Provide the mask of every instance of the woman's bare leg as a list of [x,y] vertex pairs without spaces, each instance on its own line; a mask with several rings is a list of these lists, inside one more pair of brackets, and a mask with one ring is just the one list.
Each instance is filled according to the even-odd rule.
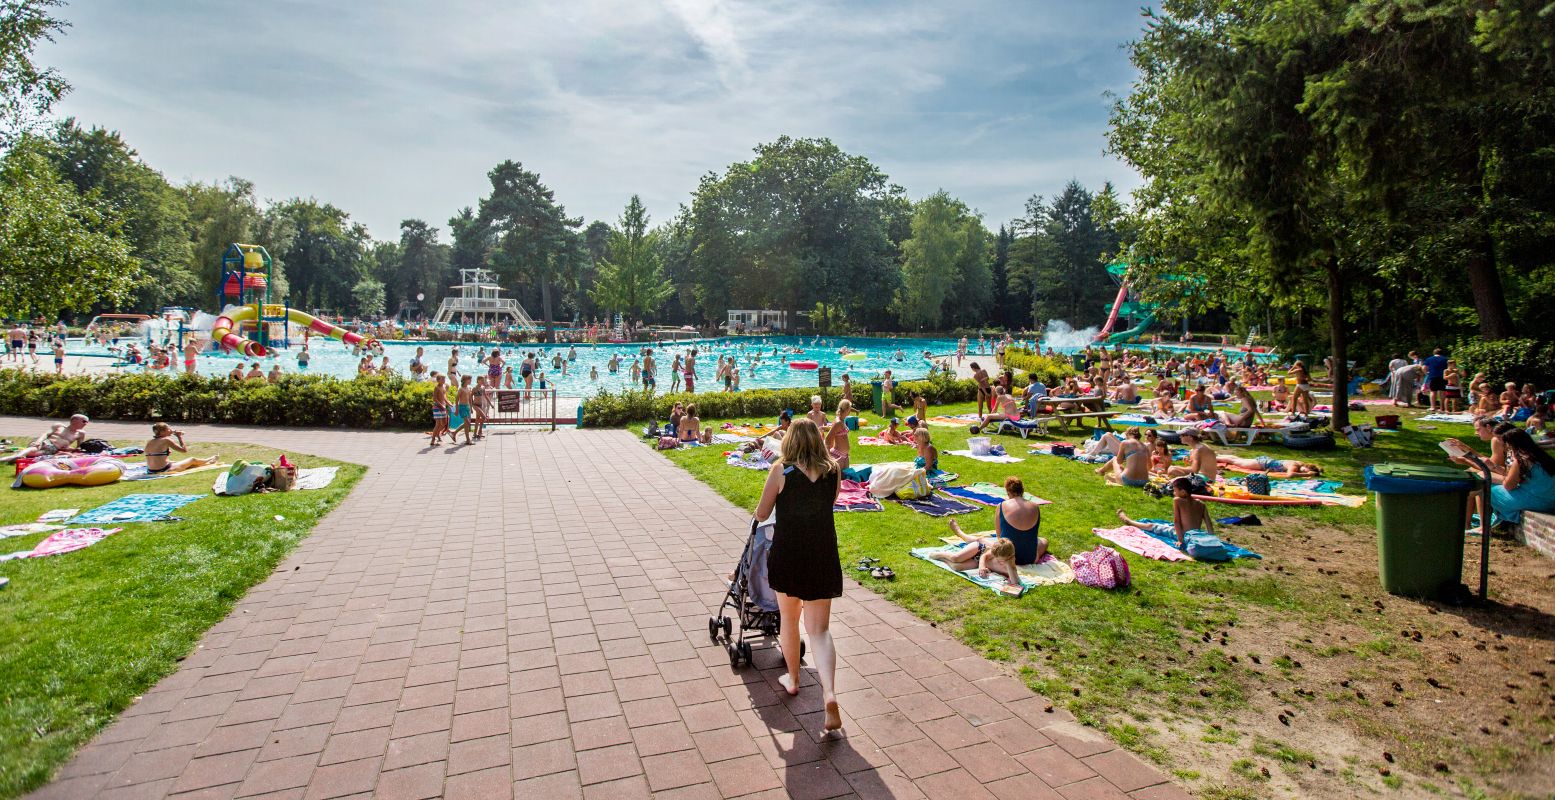
[[780,683],[791,697],[799,693],[800,648],[799,620],[803,601],[777,591],[780,617],[779,643],[786,667],[787,673],[779,678]]
[[804,602],[804,622],[822,690],[825,713],[824,731],[833,731],[843,727],[835,691],[836,654],[829,628],[831,599]]

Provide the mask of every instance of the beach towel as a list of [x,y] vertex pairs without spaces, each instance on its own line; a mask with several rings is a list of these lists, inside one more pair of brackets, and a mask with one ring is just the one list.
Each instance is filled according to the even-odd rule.
[[1458,413],[1454,414],[1440,413],[1432,413],[1418,417],[1418,421],[1458,423],[1469,424],[1473,422],[1475,414],[1469,413]]
[[36,521],[45,523],[52,522],[62,522],[66,521],[80,513],[80,510],[76,508],[69,508],[67,509],[54,509],[41,514]]
[[1099,464],[1109,462],[1114,456],[1110,453],[1100,453],[1092,455],[1081,453],[1059,454],[1053,452],[1053,446],[1067,444],[1063,442],[1036,443],[1028,447],[1028,454],[1056,456],[1070,460],[1091,464]]
[[1192,559],[1173,545],[1167,544],[1134,526],[1124,526],[1116,528],[1093,528],[1093,534],[1112,542],[1125,549],[1151,559],[1169,561],[1188,561]]
[[74,528],[55,532],[41,541],[30,550],[0,555],[0,562],[24,558],[37,558],[61,554],[83,549],[119,531],[123,528]]
[[975,454],[970,450],[951,450],[945,452],[949,455],[970,458],[989,463],[996,463],[1000,464],[1017,463],[1023,461],[1023,459],[1005,454],[992,455],[979,455]]
[[890,499],[916,512],[935,517],[940,517],[977,512],[978,506],[931,493],[928,497],[910,500],[905,500],[894,497]]
[[317,468],[299,469],[292,490],[316,490],[325,488],[331,484],[337,475],[338,467],[331,466]]
[[35,522],[9,525],[0,527],[0,539],[34,534],[51,531],[60,530],[62,526]]
[[980,423],[981,417],[976,414],[969,413],[951,416],[935,416],[927,418],[926,423],[930,425],[945,427],[961,427]]
[[753,423],[734,424],[730,423],[725,423],[722,429],[726,432],[731,434],[749,437],[761,437],[776,430],[776,425]]
[[1337,490],[1343,486],[1343,482],[1320,479],[1282,479],[1270,481],[1269,497],[1282,497],[1316,499],[1326,505],[1334,505],[1354,508],[1364,505],[1367,499],[1366,495],[1342,495]]
[[737,453],[729,453],[726,459],[726,465],[755,470],[769,470],[773,463],[758,454],[749,454],[753,459]]
[[841,482],[839,493],[834,505],[834,512],[876,512],[883,511],[883,505],[868,492],[867,484],[862,484],[855,481],[845,480]]
[[910,443],[906,442],[894,443],[886,440],[880,437],[870,436],[860,436],[857,441],[858,444],[868,446],[910,446]]
[[121,480],[134,481],[153,480],[205,471],[230,469],[231,464],[215,464],[192,468],[178,472],[150,473],[145,463],[129,463],[123,465],[123,475]]
[[[1195,533],[1190,532],[1189,536],[1197,539],[1201,544],[1222,549],[1228,558],[1263,558],[1253,551],[1233,544],[1203,531]],[[1175,550],[1175,532],[1170,521],[1151,519],[1139,520],[1153,527],[1138,530]],[[1194,547],[1191,539],[1188,547]]]
[[[941,491],[958,498],[990,506],[999,504],[1007,498],[1007,494],[1003,488],[987,482],[979,482],[965,487],[951,486],[941,487]],[[1036,497],[1028,492],[1024,495],[1026,499],[1041,505],[1051,504],[1051,501]]]
[[70,524],[92,524],[158,521],[164,519],[180,507],[206,496],[204,495],[162,494],[130,494],[76,516],[70,520]]
[[713,435],[711,439],[712,443],[717,444],[743,444],[755,441],[754,437],[747,436],[729,433],[719,433]]
[[[1055,558],[1049,553],[1036,564],[1016,568],[1022,583],[1021,592],[1041,586],[1074,582],[1074,574],[1069,565]],[[949,564],[932,558],[929,553],[956,550],[957,546],[948,545],[939,547],[925,547],[912,549],[909,554],[1002,596],[1018,596],[1002,591],[1008,582],[1002,575],[994,573],[986,577],[979,576],[977,568],[965,571],[959,571]]]

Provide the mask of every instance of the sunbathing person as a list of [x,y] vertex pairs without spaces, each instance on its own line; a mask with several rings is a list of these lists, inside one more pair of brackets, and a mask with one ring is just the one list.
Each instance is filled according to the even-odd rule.
[[881,433],[880,438],[891,444],[912,444],[912,437],[900,429],[900,418],[893,417],[889,421],[887,429]]
[[1185,549],[1187,534],[1194,533],[1214,535],[1213,520],[1203,502],[1191,494],[1192,478],[1179,477],[1168,483],[1173,495],[1173,523],[1149,523],[1129,518],[1122,509],[1117,509],[1117,515],[1124,524],[1165,536],[1175,536],[1178,549]]
[[1137,387],[1126,375],[1115,381],[1109,394],[1109,399],[1119,403],[1134,404],[1140,402]]
[[699,442],[703,436],[700,426],[700,420],[697,414],[697,404],[693,403],[687,406],[685,413],[681,418],[677,427],[677,438],[682,442]]
[[1151,475],[1167,476],[1172,466],[1173,457],[1170,446],[1164,439],[1156,438],[1149,444],[1150,460],[1150,471]]
[[913,431],[912,437],[916,450],[915,466],[926,470],[930,473],[938,472],[938,450],[933,444],[929,430],[925,427],[919,427]]
[[[1016,567],[1036,564],[1047,553],[1048,541],[1039,535],[1041,519],[1040,505],[1026,498],[1023,481],[1011,475],[1004,481],[1007,497],[997,508],[997,530],[993,538],[966,534],[955,520],[949,520],[951,532],[967,544],[957,551],[941,551],[930,556],[945,562],[962,571],[969,569],[974,561],[978,564],[980,577],[987,577],[996,567],[1008,567],[999,570],[1011,585],[1020,585]],[[1009,556],[1001,556],[1002,543],[1010,543]]]
[[1187,404],[1187,411],[1183,418],[1189,420],[1202,420],[1213,419],[1217,416],[1213,410],[1213,401],[1209,396],[1205,385],[1200,384],[1189,398]]
[[1253,458],[1243,458],[1227,454],[1216,454],[1217,465],[1247,472],[1266,472],[1270,478],[1307,478],[1320,476],[1323,472],[1319,465],[1292,459],[1277,459],[1266,456],[1260,456]]
[[994,398],[990,405],[990,413],[982,418],[981,425],[985,426],[991,423],[996,423],[1004,421],[1018,421],[1021,417],[1021,410],[1013,395],[1009,393],[1003,385],[995,385],[994,390]]
[[1116,483],[1131,487],[1143,487],[1149,483],[1149,458],[1148,451],[1141,439],[1140,429],[1131,427],[1124,435],[1116,456],[1096,470],[1096,474],[1104,476],[1109,483]]
[[1222,421],[1227,427],[1238,428],[1245,428],[1252,427],[1254,423],[1262,418],[1256,402],[1245,386],[1237,386],[1236,395],[1241,404],[1239,411],[1234,414],[1227,412],[1222,412],[1220,416]]
[[1174,419],[1176,411],[1174,402],[1171,394],[1163,393],[1158,393],[1153,403],[1154,412],[1158,416],[1167,419]]
[[840,468],[848,468],[850,461],[850,445],[849,430],[846,425],[845,420],[851,415],[852,409],[851,402],[847,399],[841,399],[838,404],[836,421],[826,430],[825,443],[833,459],[837,461]]
[[181,431],[175,431],[165,421],[152,424],[153,438],[147,442],[144,448],[147,470],[150,474],[175,473],[197,467],[207,466],[216,463],[218,457],[214,455],[204,458],[187,458],[176,461],[171,461],[170,456],[173,451],[188,453]]
[[54,423],[48,432],[33,440],[28,446],[17,451],[0,457],[0,463],[9,463],[22,459],[29,459],[52,456],[69,449],[70,440],[65,423]]

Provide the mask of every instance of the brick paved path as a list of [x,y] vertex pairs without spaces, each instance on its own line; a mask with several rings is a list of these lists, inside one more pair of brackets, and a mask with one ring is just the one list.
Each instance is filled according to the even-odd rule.
[[[288,559],[205,636],[198,650],[83,750],[36,797],[494,798],[791,796],[1068,798],[1186,798],[1153,769],[1034,694],[1005,670],[855,583],[833,609],[846,737],[821,742],[819,690],[809,672],[800,698],[780,697],[777,650],[757,650],[757,669],[731,670],[723,649],[708,644],[706,618],[724,591],[718,578],[738,560],[749,516],[621,431],[502,432],[471,448],[427,451],[424,438],[408,434],[186,426],[193,441],[247,441],[368,464],[363,481]],[[93,423],[92,433],[111,438],[143,437],[144,425]],[[0,417],[0,435],[31,434],[42,429],[37,421]]]

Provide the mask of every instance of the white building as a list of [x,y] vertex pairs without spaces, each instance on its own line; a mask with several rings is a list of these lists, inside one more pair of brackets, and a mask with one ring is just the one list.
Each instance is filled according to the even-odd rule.
[[726,327],[728,331],[732,333],[738,330],[746,332],[754,332],[766,330],[781,331],[787,330],[786,311],[778,310],[728,310]]
[[501,290],[492,271],[482,269],[460,269],[462,283],[451,288],[459,290],[459,295],[444,297],[433,319],[433,324],[466,323],[482,325],[505,321],[515,328],[521,330],[538,330],[540,326],[533,320],[515,299],[500,297]]

